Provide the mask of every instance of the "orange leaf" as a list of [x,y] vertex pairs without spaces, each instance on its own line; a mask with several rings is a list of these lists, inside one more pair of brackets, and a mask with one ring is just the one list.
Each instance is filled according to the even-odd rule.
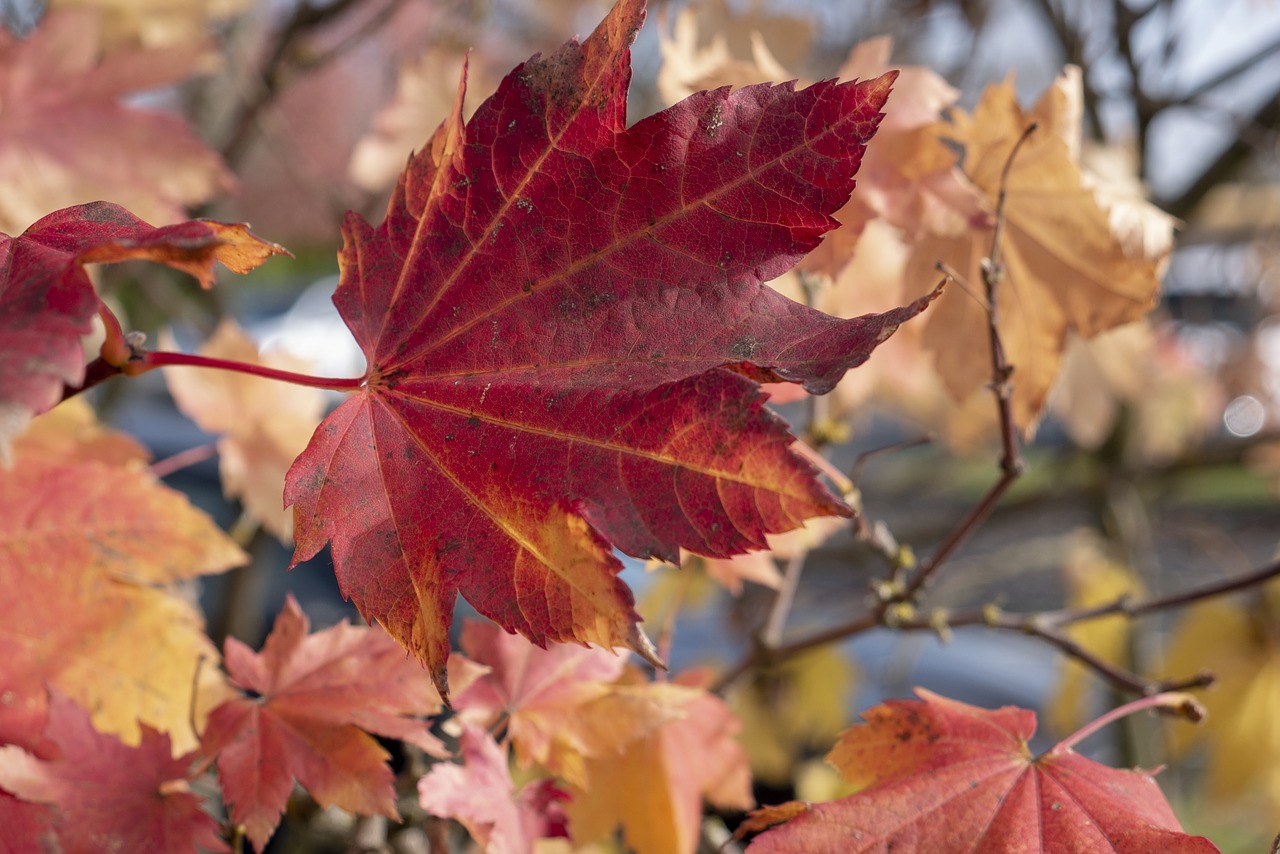
[[[246,558],[204,513],[192,507],[185,497],[159,483],[127,453],[120,455],[120,438],[83,421],[74,429],[86,444],[74,445],[64,426],[78,418],[62,408],[34,421],[29,435],[16,442],[14,467],[0,473],[0,585],[14,593],[0,603],[0,658],[7,662],[0,680],[15,700],[0,707],[0,734],[41,725],[47,681],[93,711],[95,726],[136,744],[139,720],[170,733],[180,750],[194,746],[189,722],[192,684],[200,658],[216,661],[217,653],[204,634],[201,614],[186,598],[165,590],[163,584],[227,570]],[[205,668],[201,692],[217,691],[216,668]],[[97,462],[99,454],[122,463]]]
[[651,684],[642,687],[662,691],[666,700],[681,716],[630,742],[617,754],[588,759],[586,766],[589,783],[584,787],[571,786],[572,798],[568,806],[571,836],[578,845],[605,837],[621,824],[627,844],[639,854],[690,854],[697,850],[701,824],[703,798],[721,809],[746,810],[754,804],[747,758],[736,737],[741,725],[721,700],[698,687],[678,684]]

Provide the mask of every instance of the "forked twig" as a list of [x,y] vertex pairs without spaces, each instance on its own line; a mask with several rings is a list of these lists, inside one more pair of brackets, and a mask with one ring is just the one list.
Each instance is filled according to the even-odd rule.
[[[987,325],[992,371],[992,390],[996,400],[1002,444],[1002,452],[999,464],[1001,475],[984,496],[949,534],[935,552],[914,571],[896,596],[898,601],[913,601],[938,570],[985,520],[1005,493],[1022,473],[1024,465],[1020,452],[1012,408],[1013,387],[1011,381],[1014,368],[1008,361],[999,329],[998,290],[1005,274],[1001,258],[1001,239],[1006,219],[1005,211],[1011,167],[1021,147],[1038,126],[1033,122],[1025,129],[1012,148],[1005,162],[1000,178],[990,255],[982,265],[982,275],[988,309]],[[963,278],[954,273],[947,273],[960,282]],[[891,602],[880,605],[882,611]]]

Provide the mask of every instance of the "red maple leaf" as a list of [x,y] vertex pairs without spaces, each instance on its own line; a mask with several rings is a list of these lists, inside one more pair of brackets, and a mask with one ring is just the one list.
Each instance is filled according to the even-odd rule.
[[778,852],[981,851],[1058,852],[1097,851],[1198,854],[1218,851],[1208,840],[1185,834],[1150,773],[1106,767],[1075,753],[1069,740],[1034,758],[1027,747],[1035,728],[1035,713],[1012,706],[990,711],[916,689],[921,700],[889,701],[864,713],[865,723],[847,730],[828,757],[849,783],[866,788],[842,800],[810,806],[787,805],[763,809],[764,818],[791,820],[753,840],[751,854]]
[[224,653],[227,670],[235,683],[256,695],[232,699],[210,712],[201,752],[214,756],[233,821],[244,826],[250,840],[260,851],[274,832],[296,778],[322,806],[335,805],[359,814],[379,814],[398,819],[389,756],[369,733],[407,741],[441,757],[447,753],[416,716],[438,714],[441,698],[417,665],[380,629],[341,624],[308,636],[309,622],[291,595],[259,654],[230,637]]
[[[52,805],[55,832],[63,852],[127,851],[132,852],[193,852],[199,848],[216,851],[229,850],[219,836],[217,823],[201,810],[201,799],[186,789],[191,755],[173,758],[169,737],[142,724],[141,744],[135,748],[93,729],[89,713],[64,695],[51,690],[45,735],[55,756],[41,760],[16,745],[0,747],[0,787],[24,801]],[[16,827],[5,823],[5,834],[19,834],[2,840],[22,848],[23,834],[43,830],[43,838],[32,834],[26,838],[48,841],[48,828],[40,829],[34,814],[23,815],[0,800],[0,816],[20,818]]]
[[192,274],[208,286],[212,281],[214,260],[238,272],[246,272],[272,254],[285,251],[254,236],[243,226],[206,221],[192,221],[156,229],[115,204],[97,202],[59,210],[35,223],[16,239],[0,233],[0,447],[19,432],[31,416],[52,407],[62,396],[64,384],[78,384],[84,377],[85,367],[80,338],[91,330],[90,321],[101,304],[83,267],[86,263],[144,259],[160,262]]
[[453,114],[408,165],[379,228],[348,215],[336,305],[368,358],[367,385],[324,422],[290,472],[284,496],[296,511],[296,563],[331,543],[340,589],[425,663],[443,690],[452,608],[459,592],[485,616],[541,645],[556,641],[592,642],[650,653],[612,549],[675,560],[680,548],[718,557],[766,547],[765,534],[793,529],[811,516],[851,514],[791,451],[786,425],[767,411],[756,380],[797,382],[823,392],[929,300],[879,315],[841,321],[788,300],[763,285],[792,266],[838,223],[830,215],[848,199],[865,144],[874,132],[894,75],[858,83],[823,82],[798,92],[790,83],[700,93],[629,128],[625,126],[630,46],[644,18],[643,0],[621,0],[589,38],[519,65],[464,125],[461,87]]

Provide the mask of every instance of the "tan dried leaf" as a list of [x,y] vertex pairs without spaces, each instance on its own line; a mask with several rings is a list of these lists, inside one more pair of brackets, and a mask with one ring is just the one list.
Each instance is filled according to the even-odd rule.
[[[1041,127],[1024,142],[1009,172],[1003,250],[1004,274],[997,297],[1002,339],[1013,367],[1013,419],[1025,436],[1034,433],[1072,331],[1086,338],[1141,317],[1154,304],[1169,245],[1145,237],[1142,246],[1157,249],[1152,255],[1136,251],[1136,242],[1115,230],[1110,212],[1100,204],[1096,179],[1085,179],[1070,140],[1079,139],[1079,75],[1068,69],[1029,114],[1017,106],[1011,81],[989,87],[971,117],[957,110],[949,133],[964,149],[964,171],[994,205],[1003,169],[1017,140],[1032,121]],[[960,288],[945,292],[926,320],[925,342],[937,355],[937,365],[950,394],[960,401],[992,380],[986,337],[987,309]],[[962,235],[931,235],[917,242],[905,276],[910,288],[922,292],[937,261],[944,261],[965,276],[971,287],[981,288],[983,259],[990,253],[991,231],[972,228]]]
[[[324,413],[324,397],[319,390],[244,374],[184,367],[165,367],[164,372],[169,388],[179,408],[206,432],[223,434],[218,443],[223,494],[241,500],[247,512],[284,543],[292,539],[292,513],[283,509],[283,478],[295,458],[302,452]],[[257,347],[233,321],[224,321],[200,350],[202,355],[295,371],[305,371],[306,365],[285,355],[260,356]]]

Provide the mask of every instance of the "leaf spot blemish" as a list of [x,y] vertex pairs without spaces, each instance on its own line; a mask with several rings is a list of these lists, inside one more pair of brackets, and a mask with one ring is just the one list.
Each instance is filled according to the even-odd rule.
[[704,127],[708,137],[715,138],[719,130],[723,126],[722,111],[722,104],[716,103],[704,118]]
[[751,335],[744,335],[735,341],[730,348],[730,352],[733,357],[741,359],[749,359],[754,357],[759,347],[759,341]]
[[534,205],[526,198],[519,198],[516,203],[517,208],[518,208],[526,213],[532,212]]

